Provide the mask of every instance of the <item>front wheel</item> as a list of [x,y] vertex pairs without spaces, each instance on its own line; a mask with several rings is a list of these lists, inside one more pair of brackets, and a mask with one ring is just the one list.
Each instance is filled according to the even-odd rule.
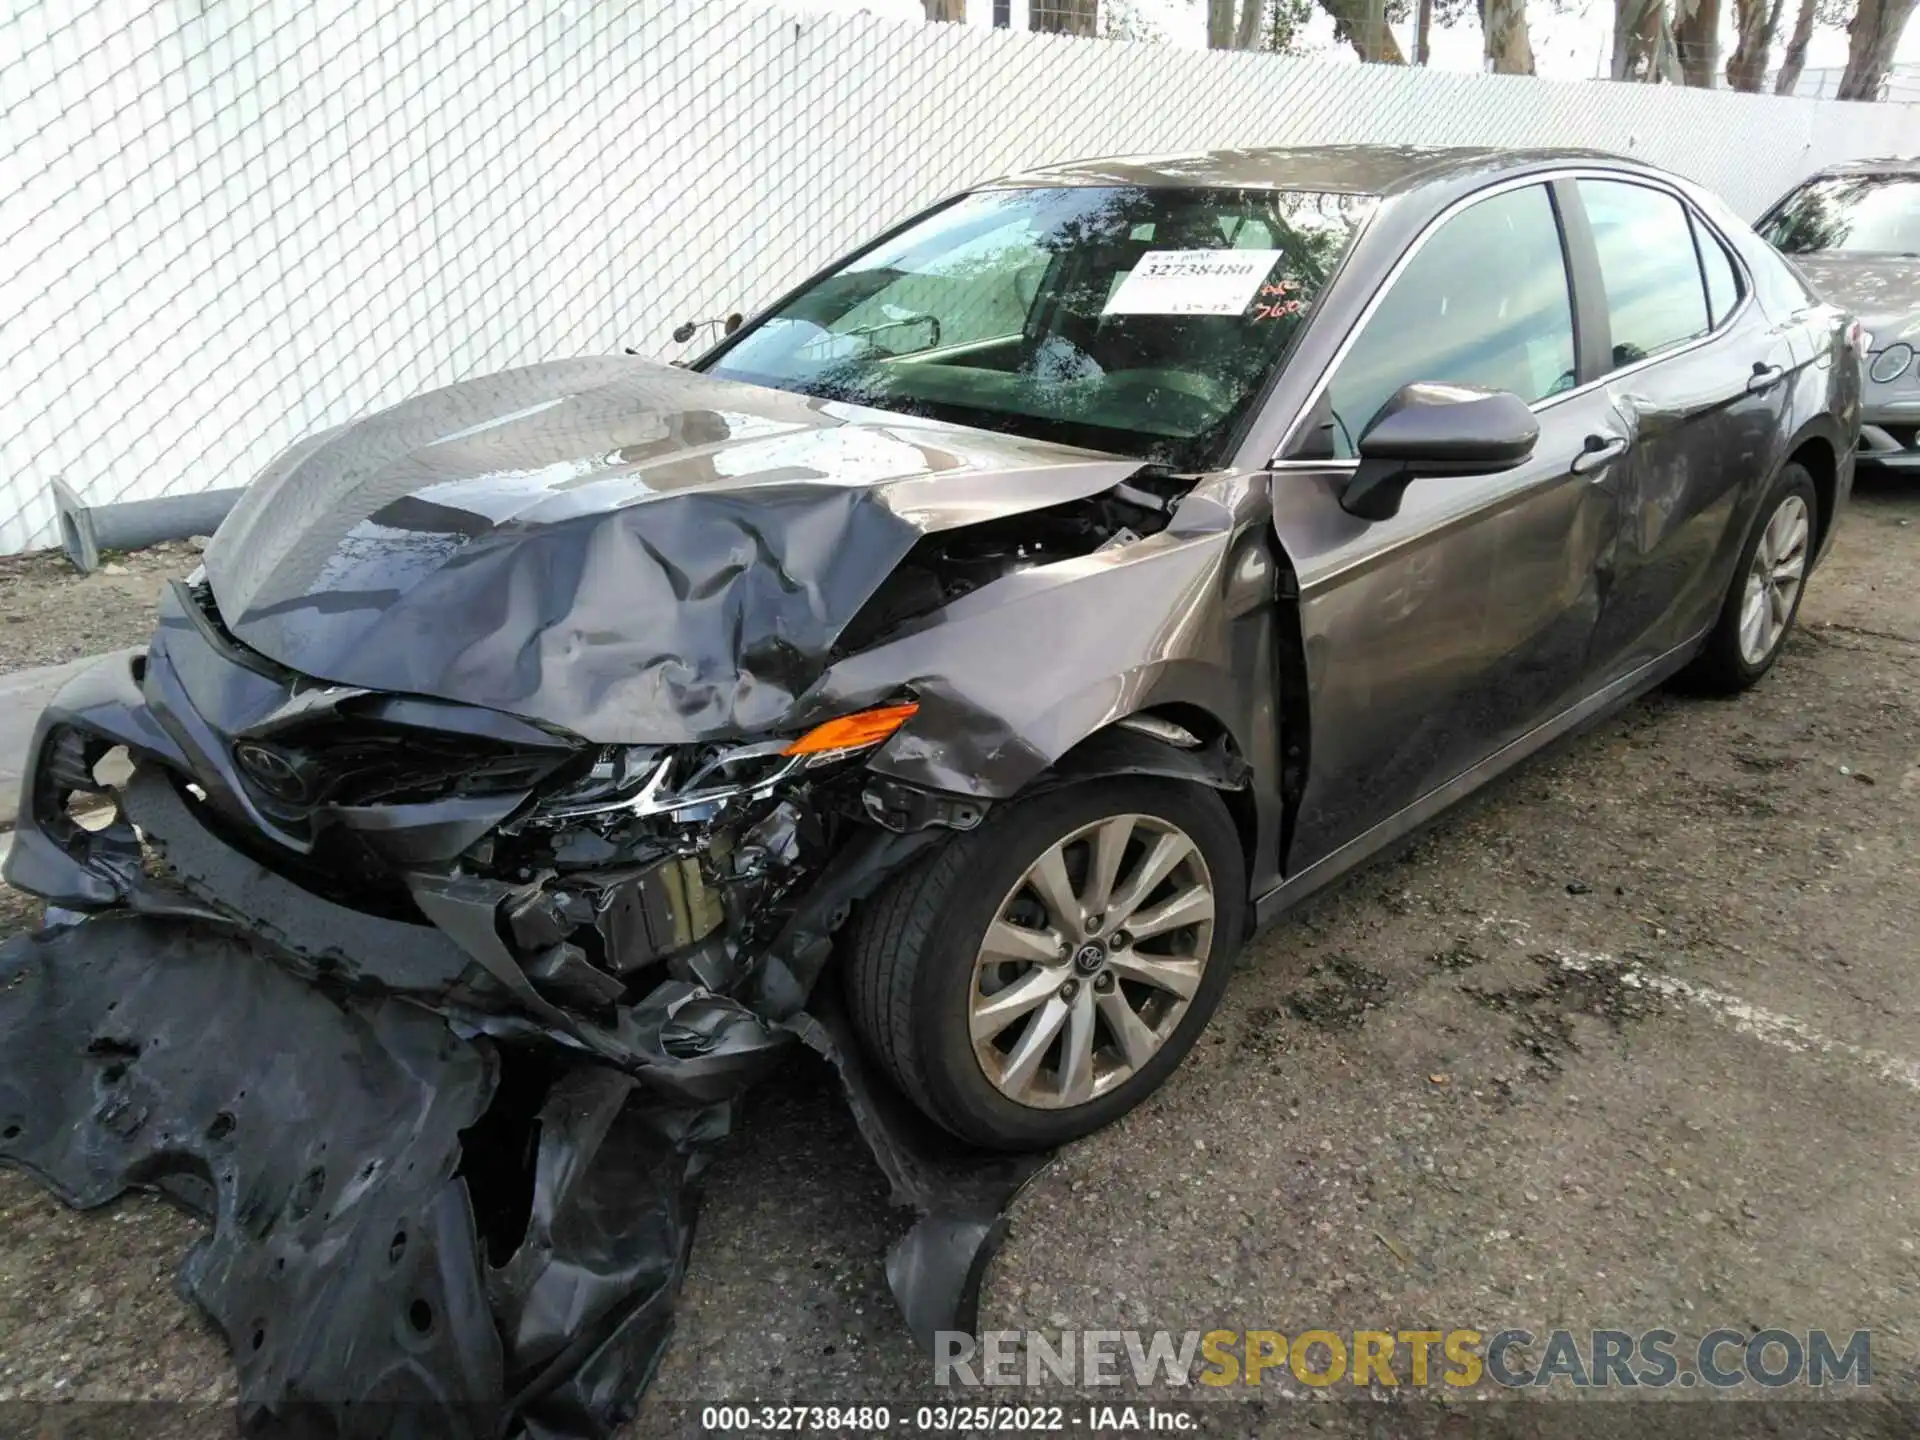
[[1157,1088],[1189,1049],[1217,1004],[1246,926],[1246,879],[1239,837],[1220,797],[1206,788],[1156,777],[1087,781],[998,807],[977,830],[962,835],[889,883],[865,908],[853,930],[845,976],[851,1014],[871,1053],[927,1115],[964,1140],[999,1149],[1042,1148],[1077,1138],[1118,1118]]
[[1791,463],[1782,468],[1763,500],[1758,524],[1743,551],[1718,620],[1684,678],[1708,693],[1733,694],[1752,686],[1772,667],[1796,618],[1814,551],[1817,498],[1811,477],[1803,467]]

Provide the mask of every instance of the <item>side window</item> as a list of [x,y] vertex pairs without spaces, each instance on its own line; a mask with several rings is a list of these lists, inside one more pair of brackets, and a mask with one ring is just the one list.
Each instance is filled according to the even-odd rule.
[[1710,229],[1695,216],[1693,220],[1693,228],[1705,280],[1711,325],[1717,326],[1725,320],[1737,303],[1741,293],[1736,271],[1723,245]]
[[1577,184],[1593,232],[1610,318],[1614,368],[1630,365],[1705,334],[1710,327],[1707,296],[1686,210],[1676,197],[1644,186],[1620,181],[1579,180]]
[[1399,388],[1413,382],[1449,382],[1509,390],[1532,403],[1575,384],[1573,315],[1559,225],[1546,187],[1537,185],[1495,195],[1458,214],[1432,233],[1392,284],[1337,369],[1328,387],[1331,456],[1350,459],[1370,421]]

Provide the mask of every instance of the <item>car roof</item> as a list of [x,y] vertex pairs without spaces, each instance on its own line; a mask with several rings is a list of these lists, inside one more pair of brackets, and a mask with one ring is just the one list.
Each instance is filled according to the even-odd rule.
[[1920,177],[1920,157],[1880,157],[1853,160],[1824,167],[1809,179],[1846,176],[1871,175],[1884,175],[1889,176],[1908,175]]
[[1221,149],[1169,155],[1123,155],[1056,164],[1001,177],[981,187],[1127,185],[1149,187],[1212,187],[1294,189],[1353,194],[1390,195],[1458,176],[1524,171],[1568,163],[1645,171],[1648,167],[1604,151],[1580,149],[1513,149],[1366,145],[1332,145],[1309,147]]

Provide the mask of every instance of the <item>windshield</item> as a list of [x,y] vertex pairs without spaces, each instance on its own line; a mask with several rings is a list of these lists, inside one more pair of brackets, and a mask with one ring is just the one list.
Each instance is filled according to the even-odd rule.
[[743,332],[703,368],[715,375],[879,408],[1135,455],[1183,468],[1216,468],[1240,416],[1255,402],[1373,201],[1371,197],[1300,191],[1065,187],[978,191],[942,207],[842,265]]
[[1810,182],[1781,203],[1761,225],[1762,236],[1781,251],[1792,255],[1829,251],[1920,255],[1920,177],[1866,175],[1823,179]]

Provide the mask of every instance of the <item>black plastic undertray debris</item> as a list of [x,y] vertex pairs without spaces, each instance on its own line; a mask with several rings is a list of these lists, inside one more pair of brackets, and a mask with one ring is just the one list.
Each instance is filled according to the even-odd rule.
[[[155,1189],[213,1222],[181,1266],[179,1288],[225,1333],[238,1369],[243,1430],[305,1436],[605,1436],[630,1418],[665,1349],[692,1236],[702,1167],[734,1123],[738,1096],[698,1098],[562,1049],[460,1034],[442,1015],[390,997],[333,995],[284,969],[249,935],[205,920],[118,914],[15,940],[0,950],[0,1159],[25,1167],[74,1207],[99,1206],[131,1188]],[[867,1074],[837,1013],[828,1007],[788,1026],[838,1067],[859,1125],[901,1201],[922,1215],[889,1256],[888,1275],[914,1333],[974,1328],[980,1276],[1002,1233],[1006,1206],[1046,1158],[984,1155],[955,1147]],[[697,1013],[669,1047],[692,1056],[703,1040]],[[764,1067],[742,1067],[742,1088]]]

